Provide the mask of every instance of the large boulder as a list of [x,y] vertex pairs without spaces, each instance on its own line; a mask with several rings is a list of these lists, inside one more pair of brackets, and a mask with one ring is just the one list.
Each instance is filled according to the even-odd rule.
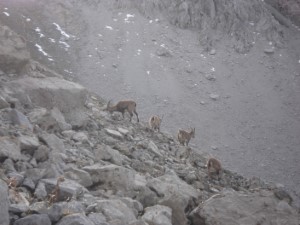
[[55,77],[37,78],[29,77],[25,77],[20,79],[8,82],[6,86],[8,90],[12,93],[15,98],[19,99],[22,104],[27,104],[45,108],[50,110],[55,107],[64,115],[68,123],[75,125],[81,125],[87,117],[85,113],[85,102],[87,97],[87,93],[86,89],[82,86],[78,84],[62,79]]
[[16,139],[8,137],[2,137],[0,140],[0,160],[3,161],[7,158],[9,158],[15,161],[20,160],[21,158],[21,153],[19,144],[18,144]]
[[29,61],[30,57],[30,53],[28,51],[27,52],[25,39],[21,37],[14,32],[9,28],[8,27],[1,24],[0,27],[0,41],[1,39],[0,46],[0,69],[3,71],[7,73],[19,73]]
[[154,205],[156,206],[148,207],[145,210],[144,216],[143,214],[142,219],[148,223],[150,225],[172,225],[172,219],[171,221],[172,213],[172,209],[166,206],[158,205]]
[[122,201],[118,199],[109,199],[107,200],[100,200],[98,201],[94,204],[88,207],[91,211],[92,210],[97,213],[101,213],[105,216],[106,220],[109,224],[109,222],[115,220],[119,220],[123,222],[123,224],[128,224],[131,222],[136,220],[136,217],[133,210],[129,207]]
[[77,213],[73,214],[71,214],[64,217],[56,224],[58,225],[94,225],[94,223],[87,217],[83,214]]
[[299,225],[299,216],[295,210],[287,203],[283,201],[279,201],[274,195],[273,192],[265,191],[261,190],[260,192],[250,193],[242,193],[231,190],[226,190],[220,194],[212,197],[196,208],[191,212],[190,217],[192,224],[198,224],[213,225],[217,224],[224,225],[252,225],[256,224],[265,225],[281,225],[285,224],[292,225]]
[[47,225],[51,225],[51,222],[48,216],[49,215],[43,214],[35,214],[33,215],[29,215],[16,221],[14,224],[15,225],[42,225],[40,224]]
[[94,185],[98,185],[109,190],[111,190],[118,194],[122,196],[128,196],[130,197],[134,195],[135,179],[135,171],[119,166],[111,164],[109,165],[104,165],[104,166],[97,164],[94,165],[81,168],[90,174]]
[[150,189],[155,191],[159,198],[158,203],[169,207],[173,210],[172,217],[172,223],[175,225],[182,225],[187,224],[187,222],[185,214],[189,209],[194,208],[197,204],[199,196],[200,198],[200,193],[195,189],[182,180],[172,171],[168,171],[165,175],[152,179],[148,181],[147,185]]
[[5,182],[0,179],[0,224],[9,224],[9,214],[8,210],[9,206],[8,193],[8,188]]

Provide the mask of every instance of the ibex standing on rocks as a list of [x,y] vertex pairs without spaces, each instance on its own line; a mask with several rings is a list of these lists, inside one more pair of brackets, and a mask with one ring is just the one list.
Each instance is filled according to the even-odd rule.
[[178,131],[177,137],[179,142],[181,145],[185,145],[185,143],[188,147],[188,144],[190,140],[190,139],[195,137],[195,128],[191,128],[190,132],[180,129]]
[[121,112],[124,119],[124,114],[126,110],[130,115],[130,122],[133,116],[133,114],[134,112],[137,118],[137,122],[139,122],[138,113],[136,111],[136,102],[132,100],[125,100],[119,101],[116,105],[112,106],[110,106],[110,104],[111,100],[110,100],[107,105],[107,106],[106,110],[110,112],[111,113],[115,112],[113,111]]
[[208,176],[211,177],[211,174],[214,173],[218,175],[219,177],[220,173],[220,172],[222,169],[220,161],[216,160],[218,159],[213,158],[209,158],[207,162],[206,166],[208,170]]
[[149,125],[151,129],[155,131],[155,130],[159,130],[157,131],[160,132],[160,127],[163,117],[161,119],[159,116],[155,115],[153,116],[151,116],[149,120]]

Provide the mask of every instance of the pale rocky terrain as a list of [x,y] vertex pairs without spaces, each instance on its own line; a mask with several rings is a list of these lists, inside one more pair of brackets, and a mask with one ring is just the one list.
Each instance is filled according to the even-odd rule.
[[[262,21],[252,21],[259,25],[261,36],[241,30],[232,36],[232,40],[212,29],[205,38],[196,30],[208,25],[214,10],[208,10],[210,14],[194,20],[185,16],[190,15],[189,2],[175,14],[167,5],[147,5],[145,1],[140,5],[115,2],[95,1],[64,3],[53,1],[46,5],[31,0],[18,6],[21,1],[3,2],[1,6],[5,3],[0,19],[5,24],[0,26],[1,109],[0,150],[1,173],[0,190],[0,224],[181,224],[299,224],[299,211],[296,197],[299,185],[299,139],[299,104],[299,47],[298,30],[286,30],[257,3],[253,5],[258,15],[270,22],[263,26]],[[146,121],[152,113],[164,114],[162,133],[151,131],[145,122],[136,123],[134,118],[132,123],[117,114],[111,116],[104,111],[107,99],[120,99],[125,96],[136,99],[141,120]],[[191,147],[180,147],[174,135],[178,127],[196,126],[196,138],[191,140]],[[210,154],[220,158],[225,169],[220,179],[208,178],[205,163]],[[218,25],[227,32],[238,29],[237,22],[233,19],[234,26]],[[65,179],[58,186],[58,192],[53,195],[57,181],[62,175]],[[12,102],[16,104],[16,110],[9,107]]]

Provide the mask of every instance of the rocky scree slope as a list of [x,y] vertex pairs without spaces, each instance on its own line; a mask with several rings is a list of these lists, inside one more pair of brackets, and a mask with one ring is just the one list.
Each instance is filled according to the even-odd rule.
[[100,97],[90,93],[81,85],[65,80],[61,76],[32,60],[22,39],[7,27],[0,25],[0,48],[5,50],[5,54],[0,54],[0,121],[0,224],[24,225],[49,224],[66,225],[70,224],[99,225],[155,225],[168,224],[179,225],[190,224],[194,225],[237,224],[284,224],[299,225],[299,212],[291,206],[292,199],[283,187],[266,183],[257,178],[246,179],[225,169],[220,179],[208,178],[205,166],[208,155],[196,149],[180,146],[171,135],[152,131],[143,123],[132,123],[116,114],[110,116],[104,111],[105,103]]

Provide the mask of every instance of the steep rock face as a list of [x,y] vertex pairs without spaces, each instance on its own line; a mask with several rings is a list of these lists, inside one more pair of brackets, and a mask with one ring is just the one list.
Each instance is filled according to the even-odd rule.
[[167,19],[172,24],[182,28],[191,28],[199,30],[201,34],[200,39],[201,44],[205,45],[207,50],[211,50],[214,43],[224,35],[231,36],[235,42],[234,48],[239,52],[245,52],[249,50],[256,38],[256,33],[261,33],[269,40],[279,44],[281,41],[281,30],[279,24],[274,19],[270,12],[266,9],[263,2],[258,0],[253,1],[217,0],[199,0],[201,1],[186,0],[182,1],[178,0],[157,1],[153,0],[144,0],[140,1],[134,0],[130,0],[126,2],[115,1],[116,7],[124,7],[129,5],[138,8],[142,14],[148,17],[153,18],[157,16]]

